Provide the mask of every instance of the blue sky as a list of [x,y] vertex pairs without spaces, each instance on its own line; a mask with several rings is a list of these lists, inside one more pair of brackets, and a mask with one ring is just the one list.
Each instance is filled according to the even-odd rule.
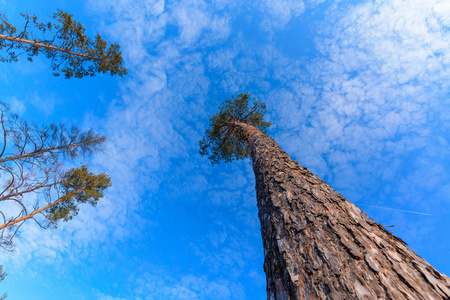
[[93,170],[109,173],[114,183],[97,208],[83,206],[78,217],[54,230],[43,231],[30,223],[24,226],[14,253],[0,253],[8,277],[0,286],[0,292],[7,291],[12,299],[265,299],[265,276],[263,270],[263,254],[252,170],[248,161],[213,166],[198,154],[198,142],[207,126],[209,118],[223,99],[246,91],[268,104],[268,118],[274,123],[268,132],[289,155],[323,179],[378,222],[394,226],[394,233],[442,273],[450,274],[450,180],[450,132],[450,3],[444,0],[348,1],[331,0],[195,1],[142,1],[120,0],[64,1],[0,1],[0,10],[15,24],[21,24],[19,13],[28,11],[42,16],[60,9],[70,12],[93,36],[96,32],[121,45],[129,75],[122,79],[106,76],[67,80],[53,77],[44,57],[29,63],[0,64],[0,100],[11,104],[14,110],[24,118],[44,124],[63,121],[96,130],[109,138],[105,153],[94,156],[88,162]]

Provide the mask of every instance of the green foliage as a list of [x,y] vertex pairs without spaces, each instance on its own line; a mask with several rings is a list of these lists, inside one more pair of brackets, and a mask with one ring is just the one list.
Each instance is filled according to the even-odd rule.
[[83,166],[69,170],[64,176],[63,181],[61,184],[62,194],[61,201],[50,207],[46,216],[54,225],[56,228],[56,223],[60,220],[66,221],[70,220],[77,215],[79,210],[78,205],[83,203],[87,203],[95,206],[100,198],[103,197],[103,191],[107,188],[111,186],[111,181],[109,176],[103,173],[96,175],[88,171],[87,167],[83,165]]
[[3,103],[0,107],[0,132],[2,143],[0,143],[0,201],[4,205],[0,211],[0,247],[10,252],[13,248],[13,240],[22,225],[28,220],[32,219],[42,228],[55,227],[59,220],[67,221],[77,214],[79,204],[84,203],[95,205],[102,196],[104,189],[110,186],[110,178],[105,174],[96,175],[89,172],[85,166],[67,171],[64,167],[65,163],[74,162],[81,156],[86,156],[102,149],[106,137],[97,134],[91,130],[81,131],[78,127],[52,124],[48,126],[42,126],[24,121],[16,115],[9,113],[9,106]]
[[246,93],[225,100],[223,106],[220,106],[218,112],[210,118],[210,124],[202,140],[200,142],[200,155],[207,155],[213,165],[221,161],[228,162],[235,160],[244,159],[250,155],[247,138],[242,129],[237,123],[243,123],[254,126],[260,130],[265,132],[272,123],[264,121],[264,116],[267,110],[265,103],[254,99],[250,107],[249,102],[250,94]]
[[74,20],[72,15],[59,10],[51,17],[55,20],[54,22],[40,23],[35,15],[26,14],[22,14],[26,21],[23,31],[17,34],[17,28],[13,26],[9,23],[4,15],[0,14],[0,34],[6,37],[0,37],[0,49],[6,49],[6,56],[1,57],[0,61],[7,62],[17,62],[20,54],[27,53],[29,61],[32,61],[33,57],[41,53],[51,60],[51,66],[55,76],[59,76],[63,72],[66,78],[74,77],[79,78],[86,76],[93,76],[97,73],[109,73],[112,75],[118,75],[122,77],[127,74],[127,70],[123,67],[120,46],[116,44],[108,44],[98,33],[94,40],[86,36],[85,29],[82,24]]

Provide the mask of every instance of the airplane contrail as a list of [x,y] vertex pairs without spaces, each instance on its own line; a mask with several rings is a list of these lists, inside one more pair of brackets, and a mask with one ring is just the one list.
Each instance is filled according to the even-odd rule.
[[426,215],[431,216],[431,214],[419,212],[404,210],[391,208],[378,206],[371,205],[365,204],[360,204],[360,205],[372,207],[377,208],[389,210],[404,212],[409,213],[417,214],[422,215]]

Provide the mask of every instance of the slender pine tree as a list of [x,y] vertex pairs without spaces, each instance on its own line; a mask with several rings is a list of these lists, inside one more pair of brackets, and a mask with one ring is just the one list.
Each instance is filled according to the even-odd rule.
[[9,23],[5,15],[0,14],[0,50],[5,50],[5,55],[0,57],[0,61],[7,62],[17,62],[20,55],[25,54],[28,56],[28,60],[32,61],[34,56],[42,53],[47,58],[51,60],[51,65],[54,75],[58,76],[63,72],[66,78],[74,77],[79,78],[86,76],[93,76],[99,73],[110,73],[110,75],[117,75],[122,76],[127,74],[127,70],[123,65],[123,61],[119,44],[108,44],[98,33],[93,40],[85,34],[86,30],[81,23],[74,20],[73,16],[64,11],[58,10],[52,17],[55,22],[39,22],[37,16],[29,14],[21,14],[25,19],[25,24],[22,30],[18,31],[16,27]]

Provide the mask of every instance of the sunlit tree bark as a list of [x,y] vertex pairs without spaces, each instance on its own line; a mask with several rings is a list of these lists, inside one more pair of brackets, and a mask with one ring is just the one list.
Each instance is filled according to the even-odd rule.
[[[221,159],[220,145],[228,143],[222,139],[229,139],[227,132],[237,132],[240,140],[247,140],[248,152],[252,162],[256,180],[257,201],[264,249],[264,269],[266,274],[268,299],[437,299],[450,299],[450,281],[448,277],[440,273],[405,245],[402,240],[394,236],[334,190],[330,186],[289,157],[272,138],[258,128],[262,123],[262,118],[251,120],[238,117],[251,110],[247,105],[242,105],[244,112],[235,113],[232,108],[237,106],[232,101],[225,104],[215,116],[211,118],[211,125],[202,141],[202,154],[209,154],[215,164]],[[240,96],[234,101],[241,101],[245,94]],[[260,109],[260,118],[265,111]]]

